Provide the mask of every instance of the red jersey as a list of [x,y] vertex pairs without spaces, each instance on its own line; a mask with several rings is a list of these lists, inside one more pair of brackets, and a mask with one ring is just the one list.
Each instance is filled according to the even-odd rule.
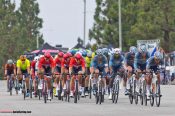
[[45,57],[41,57],[43,58],[40,58],[38,68],[40,69],[44,66],[48,67],[49,66],[52,68],[54,68],[54,61],[52,57],[51,57],[47,60],[46,61]]
[[31,69],[35,69],[35,67],[36,61],[34,59],[31,63]]
[[74,57],[72,58],[71,58],[69,66],[72,67],[77,67],[82,66],[80,67],[85,68],[85,62],[84,58],[81,58],[78,63],[77,61],[76,61]]
[[69,67],[70,59],[65,59],[63,58],[61,62],[61,67]]
[[61,61],[57,56],[54,60],[55,67],[56,66],[62,67],[61,66]]

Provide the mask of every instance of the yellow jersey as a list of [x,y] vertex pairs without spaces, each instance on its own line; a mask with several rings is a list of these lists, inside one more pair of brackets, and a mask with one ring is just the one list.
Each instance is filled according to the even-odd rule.
[[20,68],[22,70],[27,70],[28,67],[30,67],[30,62],[27,58],[23,64],[22,61],[19,59],[17,62],[16,66],[18,67],[16,68]]

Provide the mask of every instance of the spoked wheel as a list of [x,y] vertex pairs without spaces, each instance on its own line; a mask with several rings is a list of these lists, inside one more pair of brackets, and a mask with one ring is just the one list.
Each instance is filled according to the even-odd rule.
[[59,84],[60,88],[59,86],[60,90],[58,90],[58,100],[61,100],[62,86],[62,82],[61,79],[59,83],[61,84]]
[[32,98],[32,80],[30,80],[30,98]]
[[156,102],[156,106],[159,107],[160,105],[161,96],[160,91],[160,84],[159,86],[158,81],[156,81],[156,93],[155,98]]
[[74,96],[74,103],[77,103],[79,91],[78,93],[78,81],[76,79],[76,83],[74,84],[76,84]]
[[116,90],[116,91],[115,94],[116,92],[115,103],[119,102],[118,101],[119,91],[119,81],[118,79],[116,86],[115,84],[116,88],[115,86]]
[[19,87],[17,78],[15,81],[15,89],[17,95],[18,93]]
[[112,95],[112,103],[115,103],[116,95],[117,94],[113,92]]
[[41,95],[42,93],[40,89],[39,90],[38,88],[37,93],[39,100],[41,99]]
[[24,101],[26,96],[25,84],[23,84],[23,89]]
[[44,103],[47,103],[48,94],[49,94],[51,93],[47,93],[47,88],[45,80],[44,82],[44,95],[43,93],[44,97],[43,95],[44,99]]
[[135,103],[137,106],[138,102],[138,94],[136,92],[135,97]]
[[96,93],[96,97],[95,95],[96,100],[96,104],[98,104],[99,100],[99,95],[97,91]]
[[133,92],[134,90],[134,96],[136,106],[138,103],[138,93],[136,91],[136,80],[134,80],[134,88]]
[[100,82],[99,85],[99,103],[100,105],[103,101],[102,86],[102,82]]
[[10,96],[12,96],[12,83],[13,83],[11,79],[9,80],[9,84]]
[[133,87],[134,86],[130,85],[130,89],[129,100],[132,105],[133,103]]
[[146,88],[146,81],[144,79],[143,84],[143,100],[146,107],[147,105],[147,101]]
[[154,97],[153,93],[151,93],[150,98],[150,105],[153,106],[154,104]]
[[89,81],[90,85],[89,90],[89,97],[91,100],[92,94],[92,84],[90,79],[90,83]]

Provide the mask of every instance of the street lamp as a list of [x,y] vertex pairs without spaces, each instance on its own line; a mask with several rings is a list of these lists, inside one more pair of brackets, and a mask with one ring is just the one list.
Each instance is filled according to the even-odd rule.
[[85,48],[85,44],[86,34],[86,0],[84,0],[84,39],[83,44]]
[[118,6],[119,10],[118,8],[119,12],[118,14],[119,16],[119,47],[122,51],[122,31],[121,18],[121,0],[118,0],[118,4],[119,8]]

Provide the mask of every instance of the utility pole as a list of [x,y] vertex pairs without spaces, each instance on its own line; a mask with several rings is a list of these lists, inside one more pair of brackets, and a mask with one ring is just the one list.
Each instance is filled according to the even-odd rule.
[[119,47],[122,51],[122,31],[121,18],[121,0],[118,0],[118,4],[119,8],[118,10],[119,10],[118,16],[119,14]]
[[84,39],[83,43],[84,47],[86,47],[85,44],[86,46],[86,41],[85,43],[86,37],[86,0],[84,0]]

